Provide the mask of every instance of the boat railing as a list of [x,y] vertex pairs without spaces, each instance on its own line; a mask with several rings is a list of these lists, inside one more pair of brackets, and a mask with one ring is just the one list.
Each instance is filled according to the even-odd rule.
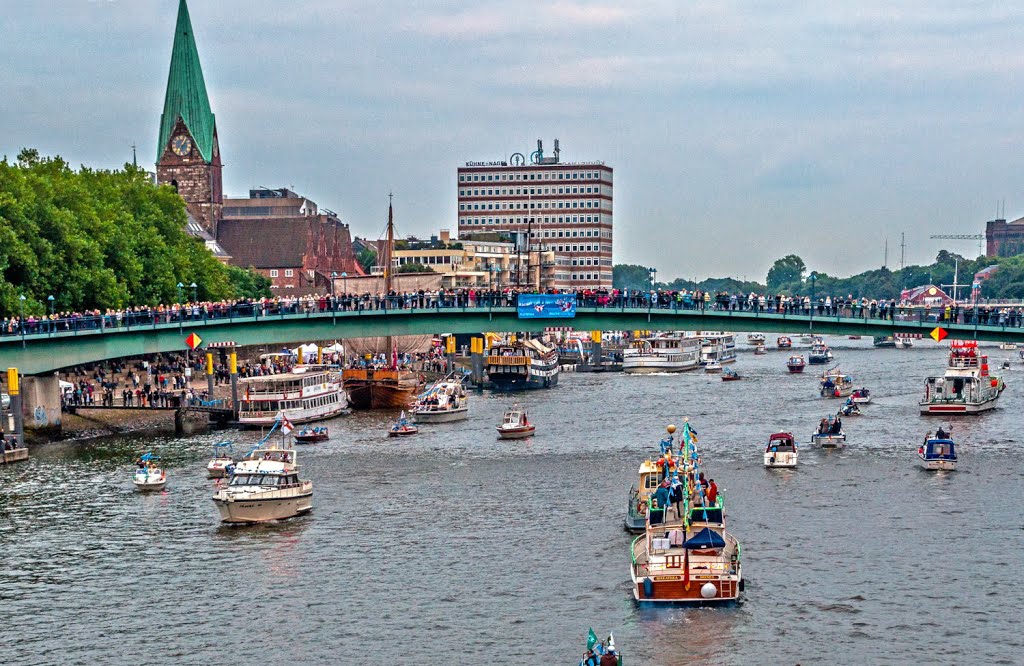
[[949,368],[964,368],[962,369],[977,368],[981,366],[978,357],[967,357],[951,355],[949,361]]
[[522,356],[508,356],[490,355],[486,357],[487,359],[487,363],[491,365],[529,365],[531,361],[530,357]]

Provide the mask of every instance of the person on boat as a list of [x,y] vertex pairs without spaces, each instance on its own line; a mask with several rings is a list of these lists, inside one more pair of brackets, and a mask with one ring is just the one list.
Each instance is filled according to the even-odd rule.
[[950,435],[945,431],[941,425],[937,428],[936,435],[935,434],[936,439],[948,439]]
[[838,416],[832,424],[831,433],[837,435],[841,433],[842,429],[842,424],[841,420]]
[[663,509],[667,508],[670,502],[671,491],[670,487],[671,483],[669,479],[665,478],[659,485],[655,493],[655,499],[659,509]]
[[599,659],[597,655],[595,655],[594,651],[588,649],[584,654],[579,666],[599,666]]
[[619,662],[618,657],[614,650],[610,648],[602,655],[599,662],[599,666],[617,666]]
[[715,479],[711,479],[708,486],[707,498],[707,502],[709,506],[714,506],[717,500],[718,488],[714,480]]
[[828,431],[830,426],[827,418],[823,418],[819,423],[818,434],[826,434]]

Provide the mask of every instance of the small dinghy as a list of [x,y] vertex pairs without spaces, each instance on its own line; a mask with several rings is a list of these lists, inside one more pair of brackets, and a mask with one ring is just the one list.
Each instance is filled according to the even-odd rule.
[[721,378],[723,382],[733,381],[737,381],[743,378],[737,373],[737,372],[731,369],[727,368],[723,368]]
[[314,427],[305,427],[294,436],[295,442],[304,444],[325,441],[329,438],[329,430],[327,426],[318,426]]
[[165,471],[157,465],[159,458],[151,453],[146,453],[141,456],[138,461],[138,465],[133,478],[133,482],[136,488],[141,491],[160,490],[164,488],[167,482],[167,476]]
[[414,435],[418,433],[418,427],[413,424],[408,420],[404,411],[403,410],[398,421],[389,428],[388,433],[388,437],[397,437]]
[[231,441],[223,441],[214,444],[213,455],[207,466],[208,474],[208,478],[222,478],[228,475],[228,468],[234,464],[234,460]]
[[499,439],[517,439],[532,436],[535,432],[535,425],[529,422],[526,409],[513,408],[504,412],[503,423],[496,427]]
[[850,397],[854,403],[861,404],[868,404],[873,400],[869,390],[866,388],[862,387],[856,389],[851,393]]

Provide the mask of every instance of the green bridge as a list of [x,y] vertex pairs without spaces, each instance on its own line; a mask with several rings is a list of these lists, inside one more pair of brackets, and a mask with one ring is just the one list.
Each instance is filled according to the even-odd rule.
[[[752,331],[799,334],[809,331],[822,334],[884,336],[903,334],[927,336],[937,324],[933,321],[861,318],[738,311],[658,308],[577,307],[575,319],[519,319],[515,307],[445,307],[434,309],[353,310],[216,318],[167,323],[123,325],[111,328],[5,335],[0,338],[0,368],[16,367],[24,375],[45,375],[61,369],[112,359],[186,350],[185,338],[194,331],[204,343],[231,342],[242,345],[279,345],[320,340],[392,335],[525,331],[540,332],[546,327],[570,326],[578,330],[657,330]],[[941,323],[951,338],[1024,343],[1023,328],[992,325]]]

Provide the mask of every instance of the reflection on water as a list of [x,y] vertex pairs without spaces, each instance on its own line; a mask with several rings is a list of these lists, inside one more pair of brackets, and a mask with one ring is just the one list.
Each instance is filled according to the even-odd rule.
[[[0,468],[0,601],[21,630],[17,640],[0,643],[0,663],[139,663],[134,638],[160,633],[160,660],[208,664],[224,659],[226,647],[240,640],[265,663],[577,663],[589,626],[603,637],[611,630],[630,664],[705,664],[947,662],[1013,663],[1024,650],[1015,621],[1024,593],[1016,583],[1024,573],[1020,542],[1020,438],[1021,364],[1004,373],[1008,386],[998,411],[978,418],[951,418],[962,461],[956,473],[925,473],[916,464],[915,447],[940,421],[916,414],[924,375],[942,371],[942,350],[923,344],[912,350],[871,350],[869,341],[836,340],[836,363],[876,397],[859,418],[844,419],[849,445],[842,451],[818,451],[807,443],[813,427],[840,402],[817,397],[817,372],[791,376],[784,368],[787,352],[740,356],[741,383],[696,373],[660,376],[566,374],[556,389],[513,396],[473,393],[467,422],[422,427],[419,436],[396,441],[383,435],[395,413],[358,413],[331,422],[332,440],[299,448],[301,472],[316,481],[314,512],[299,519],[252,527],[221,527],[204,467],[220,432],[184,439],[138,435],[37,447],[28,463]],[[726,497],[730,529],[742,540],[747,588],[744,604],[724,609],[639,609],[632,601],[628,575],[630,537],[620,526],[641,455],[654,452],[665,425],[687,417],[698,427],[706,463]],[[171,480],[164,492],[138,494],[131,485],[132,459],[147,449],[159,454]],[[797,470],[766,470],[762,463],[764,439],[778,430],[791,430],[802,446]],[[527,441],[497,441],[494,427],[513,400],[528,408],[539,433]],[[259,432],[232,433],[238,452],[258,440]]]

